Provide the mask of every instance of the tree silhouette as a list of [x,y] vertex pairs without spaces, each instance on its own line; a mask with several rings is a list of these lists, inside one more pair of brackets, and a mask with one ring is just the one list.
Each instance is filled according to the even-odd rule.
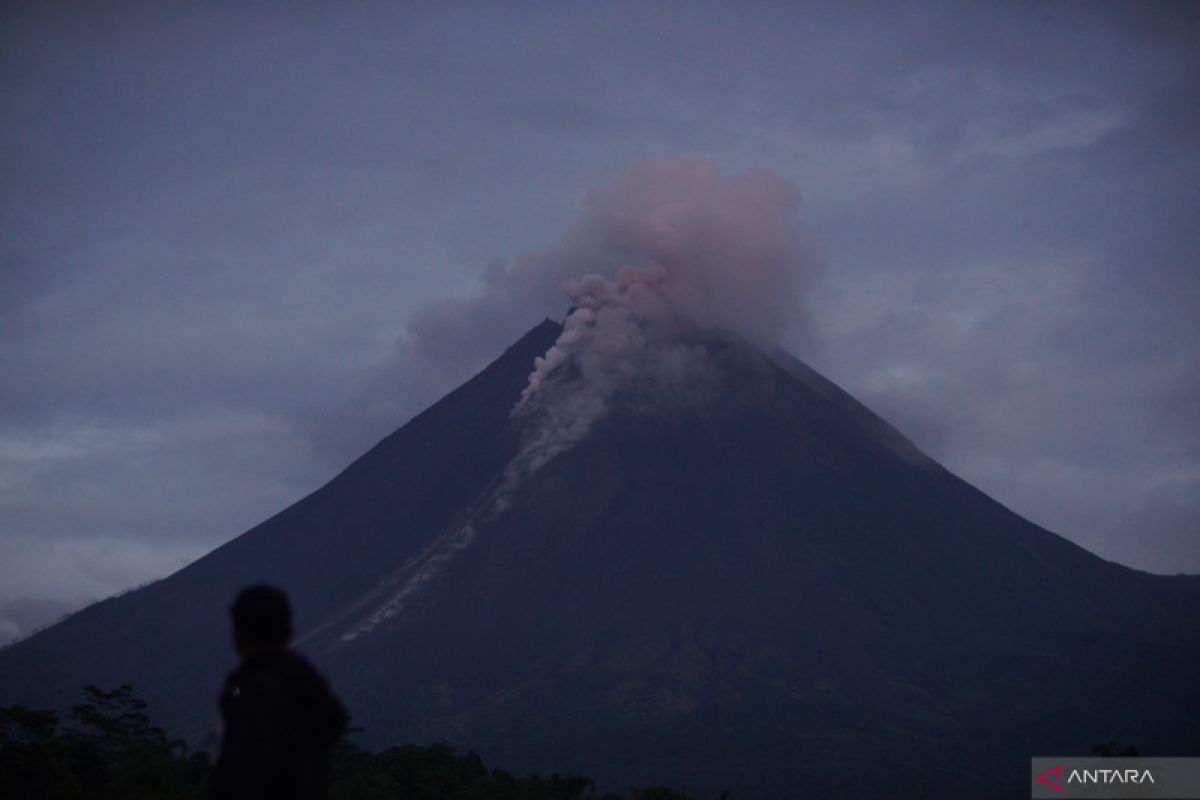
[[[210,775],[206,753],[189,753],[182,741],[171,740],[163,729],[152,724],[146,705],[127,684],[108,690],[90,685],[84,688],[84,701],[73,708],[65,725],[55,712],[16,706],[0,708],[0,798],[31,800],[67,800],[77,798],[101,800],[203,800]],[[593,781],[579,775],[516,776],[499,769],[488,769],[476,753],[459,754],[446,742],[427,746],[403,745],[372,754],[343,740],[334,758],[330,800],[609,800],[626,800],[616,793],[598,797]],[[629,800],[692,800],[687,796],[660,785],[630,790]]]

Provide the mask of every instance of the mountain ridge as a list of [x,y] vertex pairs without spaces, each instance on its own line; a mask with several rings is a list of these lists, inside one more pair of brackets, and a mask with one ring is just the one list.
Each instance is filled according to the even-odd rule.
[[[312,494],[161,582],[97,606],[0,653],[0,701],[45,704],[85,683],[133,682],[176,734],[201,736],[221,672],[231,665],[223,608],[239,585],[264,579],[286,586],[295,601],[301,645],[331,676],[372,745],[446,738],[516,770],[579,771],[614,786],[659,781],[700,791],[735,788],[735,796],[778,796],[782,787],[809,786],[816,796],[1009,795],[1026,784],[1029,755],[1076,751],[1112,737],[1137,743],[1146,754],[1183,754],[1200,746],[1193,727],[1200,696],[1190,676],[1200,649],[1186,634],[1200,623],[1200,576],[1154,576],[1111,563],[1021,518],[943,468],[865,406],[800,362],[726,337],[709,346],[720,368],[716,391],[658,407],[614,397],[583,437],[522,478],[494,515],[478,512],[527,442],[528,428],[512,416],[537,357],[547,352],[563,328],[545,319],[479,374],[389,436]],[[433,542],[477,522],[467,545],[452,551],[394,613],[347,642],[346,631],[398,589]]]

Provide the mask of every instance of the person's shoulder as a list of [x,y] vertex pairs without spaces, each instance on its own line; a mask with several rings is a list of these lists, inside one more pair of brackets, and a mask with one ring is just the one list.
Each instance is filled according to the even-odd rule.
[[271,673],[270,659],[259,657],[244,658],[237,664],[235,668],[228,672],[225,679],[225,688],[252,686],[260,682],[265,678],[269,680]]
[[302,653],[296,649],[288,648],[281,653],[281,661],[294,668],[315,670],[309,659]]
[[320,673],[310,660],[301,653],[295,650],[289,649],[282,654],[278,664],[279,668],[298,674],[318,676]]
[[279,661],[276,666],[280,673],[286,675],[289,682],[298,687],[319,687],[328,689],[329,683],[323,674],[302,654],[293,650],[288,650]]
[[288,682],[296,698],[309,707],[323,709],[330,722],[333,738],[337,738],[347,721],[348,715],[326,677],[301,654],[294,651],[289,651],[287,660]]

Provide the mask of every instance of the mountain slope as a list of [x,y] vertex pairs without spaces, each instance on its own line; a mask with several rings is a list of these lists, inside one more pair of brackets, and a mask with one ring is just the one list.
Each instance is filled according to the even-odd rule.
[[269,581],[288,587],[301,628],[337,613],[377,581],[465,503],[511,455],[516,442],[504,433],[510,407],[524,384],[534,357],[546,351],[560,330],[548,319],[511,347],[492,365],[378,444],[322,488],[168,578],[116,598],[105,600],[30,638],[0,650],[0,703],[12,698],[28,703],[64,706],[76,700],[83,683],[111,684],[130,681],[178,735],[199,735],[214,725],[213,695],[233,658],[226,610],[236,590],[250,582]]
[[0,654],[0,702],[63,703],[84,683],[133,682],[173,729],[195,735],[206,727],[220,673],[230,662],[223,610],[237,587],[253,580],[277,581],[295,597],[302,647],[329,672],[371,745],[445,737],[513,770],[581,771],[613,786],[658,781],[699,790],[737,789],[735,796],[1010,796],[1025,789],[1029,755],[1084,752],[1100,740],[1121,739],[1153,754],[1200,752],[1200,694],[1191,673],[1200,659],[1200,580],[1147,575],[1107,562],[1022,519],[943,469],[850,396],[786,354],[767,356],[731,336],[704,340],[715,378],[695,392],[668,398],[626,392],[576,441],[538,469],[513,472],[534,422],[512,415],[536,356],[546,352],[561,330],[549,320],[531,331],[485,371],[388,438],[319,491],[164,581],[87,610]]

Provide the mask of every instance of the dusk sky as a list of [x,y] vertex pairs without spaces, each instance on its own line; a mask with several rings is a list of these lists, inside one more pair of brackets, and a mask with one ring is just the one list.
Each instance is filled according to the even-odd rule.
[[1109,560],[1160,573],[1200,571],[1200,5],[1149,3],[542,3],[16,3],[0,11],[0,131],[4,174],[0,232],[0,642],[97,598],[167,575],[317,488],[374,443],[479,369],[543,317],[564,317],[563,276],[530,267],[585,215],[585,199],[647,159],[733,175],[757,168],[795,191],[809,266],[782,344],[897,426],[932,457],[1020,514]]

